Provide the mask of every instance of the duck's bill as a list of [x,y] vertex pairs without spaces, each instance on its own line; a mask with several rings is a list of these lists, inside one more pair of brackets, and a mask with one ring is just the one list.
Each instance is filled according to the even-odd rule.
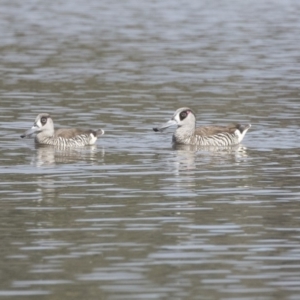
[[25,132],[25,133],[21,135],[21,138],[29,137],[36,132],[39,131],[39,127],[35,126],[32,127]]
[[165,123],[158,127],[152,129],[156,132],[161,132],[168,128],[169,127],[177,124],[178,123],[174,120],[169,120],[169,121]]

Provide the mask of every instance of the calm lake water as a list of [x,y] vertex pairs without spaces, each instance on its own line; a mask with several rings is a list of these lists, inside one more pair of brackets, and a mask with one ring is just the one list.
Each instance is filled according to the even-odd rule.
[[[0,156],[0,298],[17,299],[149,299],[300,300],[300,99],[300,38],[300,1],[227,1],[215,0],[209,1],[183,0],[71,1],[3,0],[0,12],[0,72],[1,137]],[[252,127],[240,147],[220,151],[173,149],[171,143],[173,128],[162,134],[154,133],[151,128],[169,119],[177,108],[189,105],[197,114],[199,124],[226,124],[234,122],[251,123]],[[20,140],[20,135],[33,124],[36,115],[41,112],[50,112],[57,127],[103,128],[106,133],[94,147],[64,151],[47,147],[36,148],[32,139]]]

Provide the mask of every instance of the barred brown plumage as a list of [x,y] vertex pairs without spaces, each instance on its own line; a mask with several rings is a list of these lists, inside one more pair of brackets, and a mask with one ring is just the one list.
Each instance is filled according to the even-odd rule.
[[186,107],[182,107],[177,110],[169,121],[156,128],[153,128],[154,131],[162,131],[169,127],[173,125],[177,125],[177,129],[173,135],[173,143],[178,144],[201,146],[232,146],[240,143],[243,139],[246,133],[251,126],[251,124],[244,124],[246,125],[237,124],[226,126],[217,126],[219,125],[205,126],[196,128],[196,118],[194,112],[190,108]]
[[59,129],[55,131],[53,121],[49,114],[43,113],[37,116],[34,123],[33,127],[26,131],[21,137],[25,137],[30,136],[34,133],[37,133],[35,140],[36,143],[42,145],[50,145],[57,146],[65,148],[72,147],[80,147],[95,144],[97,138],[104,134],[104,130],[100,129],[95,131],[96,130],[83,130],[74,128],[66,129]]

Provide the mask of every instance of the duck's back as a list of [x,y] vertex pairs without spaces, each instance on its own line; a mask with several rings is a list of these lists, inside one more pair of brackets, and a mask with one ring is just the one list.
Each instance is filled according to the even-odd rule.
[[97,134],[97,131],[91,130],[83,130],[75,128],[70,128],[66,129],[57,129],[55,132],[54,138],[55,137],[60,137],[66,139],[72,139],[76,138],[80,136],[88,136],[91,134],[92,134],[96,137],[100,135]]
[[93,145],[96,141],[98,137],[104,134],[104,131],[101,129],[96,131],[94,130],[83,130],[75,128],[70,128],[66,129],[60,129],[56,130],[53,139],[53,143],[57,145],[70,146],[75,147],[73,146],[78,146]]
[[250,124],[243,125],[241,124],[232,124],[227,126],[204,126],[196,128],[194,134],[190,140],[190,144],[198,145],[202,146],[228,146],[235,145],[241,142],[245,135],[247,131],[251,126]]

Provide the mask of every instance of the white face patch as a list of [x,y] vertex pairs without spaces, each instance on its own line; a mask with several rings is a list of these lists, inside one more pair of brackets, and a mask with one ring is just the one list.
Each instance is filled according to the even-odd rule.
[[174,119],[177,123],[179,127],[184,126],[190,126],[190,125],[195,123],[194,117],[191,111],[187,108],[184,110],[182,110],[177,113],[174,118]]
[[41,124],[41,120],[40,119],[34,124],[38,127],[40,128],[44,125]]
[[178,123],[180,123],[180,114],[177,114],[174,118],[174,120]]

